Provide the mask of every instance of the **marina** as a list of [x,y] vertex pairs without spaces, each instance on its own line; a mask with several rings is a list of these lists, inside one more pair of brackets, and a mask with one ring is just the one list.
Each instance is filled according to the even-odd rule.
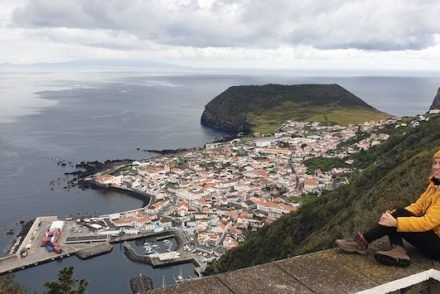
[[191,262],[195,264],[196,269],[201,266],[196,260],[194,256],[182,255],[176,251],[165,253],[153,253],[146,255],[142,255],[137,253],[133,246],[124,241],[125,255],[126,253],[127,258],[135,262],[147,264],[151,265],[154,268],[185,263]]
[[[159,267],[192,262],[200,268],[200,264],[194,259],[198,257],[183,251],[184,243],[178,232],[169,230],[160,232],[148,231],[125,231],[121,230],[116,232],[110,230],[105,233],[93,230],[93,226],[84,226],[84,221],[80,221],[69,218],[59,218],[55,216],[37,217],[24,238],[16,241],[14,248],[7,256],[0,258],[0,275],[20,270],[74,255],[81,259],[86,259],[110,252],[113,248],[111,244],[123,242],[127,257],[131,260]],[[163,240],[167,252],[158,252],[160,245],[141,241],[146,255],[141,255],[127,242],[152,238]],[[168,239],[173,237],[176,241],[176,251],[170,250],[174,244]],[[57,234],[52,234],[52,230],[56,230]]]

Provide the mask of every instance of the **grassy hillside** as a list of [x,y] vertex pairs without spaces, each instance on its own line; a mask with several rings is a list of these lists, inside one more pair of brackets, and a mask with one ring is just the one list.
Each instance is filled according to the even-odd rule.
[[247,120],[252,127],[252,131],[263,133],[271,133],[278,128],[281,124],[287,120],[298,121],[311,121],[331,123],[335,123],[346,126],[350,124],[358,124],[366,121],[383,119],[390,116],[389,115],[363,107],[326,106],[317,106],[301,107],[295,106],[289,101],[288,101],[271,109],[266,109],[258,114],[251,112],[247,114]]
[[328,85],[278,85],[270,84],[262,86],[243,86],[231,87],[207,104],[201,120],[205,125],[229,131],[250,131],[266,133],[271,133],[286,120],[303,120],[336,123],[344,125],[363,122],[369,120],[377,120],[390,116],[375,109],[348,91],[336,84]]
[[327,248],[332,247],[336,238],[351,236],[354,232],[364,230],[375,224],[384,210],[406,205],[415,200],[426,187],[430,170],[432,154],[440,147],[440,116],[435,116],[429,121],[416,128],[408,128],[405,133],[401,131],[391,138],[384,144],[376,146],[368,151],[357,154],[355,158],[355,164],[363,170],[352,176],[350,184],[324,194],[319,198],[301,208],[298,213],[287,215],[254,233],[250,233],[239,247],[226,253],[222,258],[211,267],[212,272],[221,272],[262,263]]

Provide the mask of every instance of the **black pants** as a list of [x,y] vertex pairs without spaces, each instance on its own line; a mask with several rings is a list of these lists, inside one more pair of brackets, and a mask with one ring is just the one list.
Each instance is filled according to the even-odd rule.
[[[368,243],[374,242],[373,241],[388,235],[391,245],[396,245],[403,246],[402,238],[404,239],[418,249],[423,253],[431,258],[440,259],[440,239],[436,233],[432,230],[424,232],[397,232],[397,228],[393,227],[389,227],[378,225],[376,227],[362,234]],[[403,208],[399,208],[391,214],[395,217],[408,217],[415,216],[410,212]]]

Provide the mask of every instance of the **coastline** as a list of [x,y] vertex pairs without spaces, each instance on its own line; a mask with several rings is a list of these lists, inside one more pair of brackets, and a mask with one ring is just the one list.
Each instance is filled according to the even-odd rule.
[[[150,206],[156,199],[154,195],[132,189],[112,186],[99,183],[88,177],[105,173],[111,173],[123,167],[136,161],[131,159],[117,159],[113,160],[107,160],[103,162],[97,161],[93,161],[81,162],[75,165],[76,170],[72,172],[66,172],[65,175],[72,176],[74,178],[68,181],[69,185],[76,186],[82,189],[94,189],[100,191],[110,191],[121,192],[131,197],[144,201],[142,208]],[[190,151],[198,151],[203,149],[206,144],[223,143],[231,141],[243,135],[243,133],[232,133],[232,134],[216,138],[204,144],[204,146],[170,149],[141,149],[139,146],[136,150],[144,152],[155,153],[159,156],[182,153]],[[144,199],[148,196],[148,200]]]
[[[81,189],[92,189],[100,191],[103,193],[114,191],[143,201],[142,207],[125,211],[121,211],[116,213],[130,213],[145,209],[154,203],[156,199],[155,195],[150,194],[143,191],[101,183],[97,182],[94,177],[101,174],[111,174],[126,166],[132,165],[135,160],[127,159],[121,160],[108,160],[104,162],[95,161],[87,162],[82,162],[74,166],[72,164],[68,165],[77,169],[63,174],[73,177],[68,180],[68,185],[77,187]],[[2,269],[1,274],[24,269],[55,260],[60,259],[74,255],[81,259],[88,259],[100,255],[108,253],[112,250],[112,244],[140,238],[144,238],[150,235],[145,233],[137,236],[132,235],[121,238],[107,237],[106,242],[99,244],[85,244],[80,248],[74,248],[74,246],[63,244],[67,250],[55,255],[42,257],[27,257],[23,260],[21,260],[24,256],[20,257],[18,252],[24,251],[24,245],[30,246],[32,241],[32,248],[40,248],[39,244],[34,236],[38,235],[39,240],[44,232],[35,228],[27,233],[26,238],[31,238],[30,240],[18,240],[19,236],[14,239],[14,242],[18,243],[18,249],[14,250],[15,254],[5,256],[4,260],[11,260],[10,262],[17,265],[10,268],[3,263],[2,268],[6,266],[7,270]],[[195,271],[200,277],[200,273],[204,271],[206,265],[202,265],[197,255],[185,254],[177,259],[169,261],[158,261],[150,259],[147,263],[154,267],[169,266],[184,263],[191,263],[196,267]],[[169,154],[175,154],[198,150],[204,147],[194,147],[192,148],[181,148],[173,150],[156,150],[160,157]],[[49,218],[72,222],[72,217],[54,216],[52,217],[39,217],[35,220]],[[217,138],[210,142],[227,142],[237,136]],[[139,256],[134,257],[135,253],[130,259],[130,253],[126,252],[126,257],[130,260],[136,262]],[[184,237],[178,249],[183,254],[183,244],[187,244]],[[174,232],[176,238],[179,239],[180,233]],[[34,255],[35,249],[32,249],[31,255]],[[100,216],[107,216],[112,213],[102,215]],[[171,233],[174,231],[166,231],[165,232]],[[64,165],[57,163],[59,165],[64,167]],[[84,217],[94,217],[92,215]],[[45,223],[44,226],[49,225]]]
[[[161,155],[166,155],[177,154],[190,151],[199,151],[203,149],[203,146],[197,146],[195,147],[182,148],[170,149],[142,149],[139,147],[136,148],[137,151],[147,152],[151,153],[155,153]],[[235,132],[228,135],[216,138],[210,141],[205,143],[204,145],[212,143],[223,143],[231,141],[243,135],[248,135],[251,133],[244,133],[240,132],[236,133]],[[224,130],[218,129],[224,132],[228,131]]]
[[136,160],[126,159],[118,159],[114,160],[108,160],[104,162],[95,161],[89,162],[82,162],[74,167],[78,170],[71,172],[66,172],[65,175],[72,176],[74,177],[68,181],[69,185],[76,186],[81,189],[92,189],[104,192],[112,191],[122,193],[126,195],[143,201],[141,208],[149,207],[148,206],[155,202],[155,196],[144,192],[132,189],[112,186],[110,185],[104,185],[95,181],[91,176],[107,173],[111,173],[125,166],[134,162]]
[[[127,196],[135,198],[143,201],[143,205],[139,208],[145,208],[151,205],[155,200],[155,196],[151,194],[145,193],[141,191],[125,188],[106,185],[101,184],[93,180],[85,181],[87,180],[83,179],[81,181],[80,187],[89,188],[89,189],[93,189],[104,192],[112,191],[122,193],[127,195]],[[138,209],[133,209],[136,210]]]

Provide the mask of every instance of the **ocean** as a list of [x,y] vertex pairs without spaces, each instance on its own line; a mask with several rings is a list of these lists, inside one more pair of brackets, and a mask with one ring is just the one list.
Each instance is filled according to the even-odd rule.
[[[317,83],[337,83],[379,110],[399,116],[422,114],[428,110],[440,84],[440,72],[377,72],[302,71],[228,71],[190,70],[175,72],[161,72],[124,69],[65,70],[61,69],[37,70],[16,69],[12,71],[0,70],[0,248],[6,248],[13,238],[5,233],[12,229],[17,233],[20,229],[19,221],[31,219],[39,215],[55,215],[100,214],[141,207],[142,201],[120,193],[89,190],[67,189],[65,172],[72,171],[71,167],[60,167],[56,161],[63,160],[77,163],[84,161],[115,159],[138,159],[149,158],[155,155],[136,149],[167,149],[200,146],[226,134],[200,125],[200,117],[206,104],[213,98],[229,87],[235,85],[255,85],[271,83],[290,84]],[[155,287],[160,287],[164,278],[167,284],[173,283],[173,276],[182,271],[185,277],[193,273],[193,266],[189,264],[158,269],[129,261],[122,252],[119,245],[115,245],[112,253],[83,261],[73,257],[16,272],[16,279],[33,291],[42,292],[44,281],[55,279],[59,269],[73,264],[77,278],[86,278],[89,282],[88,293],[129,293],[129,279],[140,273],[152,277]]]

